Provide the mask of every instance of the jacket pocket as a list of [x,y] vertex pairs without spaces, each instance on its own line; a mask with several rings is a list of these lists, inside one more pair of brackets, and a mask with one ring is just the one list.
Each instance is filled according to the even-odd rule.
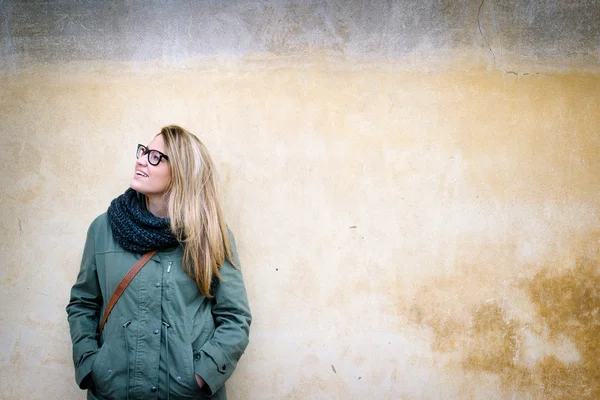
[[92,375],[95,388],[97,393],[107,397],[111,383],[111,376],[114,372],[111,366],[106,363],[111,358],[106,355],[110,353],[109,344],[104,343],[98,352],[92,368]]
[[[92,367],[92,373],[95,389],[95,393],[98,397],[105,398],[123,398],[126,393],[127,382],[128,356],[125,343],[126,337],[117,329],[113,329],[104,336],[105,340],[98,353]],[[122,329],[126,329],[123,323]]]
[[169,389],[171,397],[180,398],[197,398],[200,390],[195,378],[195,374],[193,366],[193,355],[191,343],[185,341],[180,337],[174,335],[169,337],[169,359],[168,366],[169,384]]
[[201,294],[195,281],[184,272],[179,264],[173,263],[167,267],[168,273],[166,274],[167,278],[167,300],[170,302],[174,302],[184,306],[195,302],[199,298]]

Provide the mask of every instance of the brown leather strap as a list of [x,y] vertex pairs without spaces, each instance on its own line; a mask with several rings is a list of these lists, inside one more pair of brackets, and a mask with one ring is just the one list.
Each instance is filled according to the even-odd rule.
[[101,335],[107,319],[110,313],[122,294],[136,275],[158,250],[153,250],[144,254],[125,276],[119,284],[113,293],[109,301],[107,306],[101,323],[99,331]]

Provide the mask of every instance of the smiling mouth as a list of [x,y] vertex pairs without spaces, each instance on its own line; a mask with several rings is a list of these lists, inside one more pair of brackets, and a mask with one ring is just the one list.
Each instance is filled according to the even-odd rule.
[[136,175],[144,177],[148,177],[149,176],[139,171],[136,171]]

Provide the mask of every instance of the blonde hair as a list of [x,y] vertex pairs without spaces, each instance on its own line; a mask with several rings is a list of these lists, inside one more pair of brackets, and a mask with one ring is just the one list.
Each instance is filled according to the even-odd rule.
[[171,169],[171,182],[166,194],[171,229],[180,242],[184,244],[183,265],[185,271],[196,283],[203,295],[211,299],[211,284],[214,278],[221,279],[219,269],[226,259],[234,265],[228,229],[220,207],[216,172],[210,156],[205,146],[195,135],[176,125],[163,127],[160,133],[163,137]]

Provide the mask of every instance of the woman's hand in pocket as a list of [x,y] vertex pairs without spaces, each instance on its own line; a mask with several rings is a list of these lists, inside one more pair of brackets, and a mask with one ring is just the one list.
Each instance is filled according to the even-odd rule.
[[197,374],[195,374],[196,381],[199,387],[202,388],[205,386],[205,382],[203,378]]

